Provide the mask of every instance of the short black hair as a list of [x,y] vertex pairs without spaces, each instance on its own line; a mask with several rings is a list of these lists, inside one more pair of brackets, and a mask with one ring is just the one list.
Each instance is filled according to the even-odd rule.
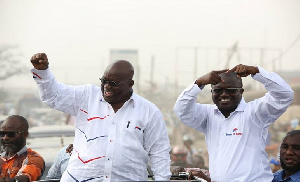
[[228,73],[220,73],[219,76],[224,77],[235,79],[237,84],[241,86],[239,87],[243,87],[243,85],[242,78],[237,75],[236,72],[230,72]]
[[288,135],[291,136],[300,135],[300,130],[293,130],[289,131],[286,135],[287,137]]
[[22,116],[18,115],[13,115],[9,116],[6,120],[11,118],[15,118],[19,120],[22,124],[23,127],[25,127],[25,130],[28,131],[29,127],[29,125],[27,119]]

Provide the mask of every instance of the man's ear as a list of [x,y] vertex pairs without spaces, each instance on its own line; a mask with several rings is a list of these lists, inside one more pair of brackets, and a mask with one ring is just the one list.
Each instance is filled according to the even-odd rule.
[[134,84],[134,80],[131,80],[129,84],[130,84],[131,88]]
[[242,95],[244,91],[243,87],[241,90],[240,88],[240,92]]
[[23,133],[25,138],[27,138],[29,136],[29,132],[28,131],[24,131]]

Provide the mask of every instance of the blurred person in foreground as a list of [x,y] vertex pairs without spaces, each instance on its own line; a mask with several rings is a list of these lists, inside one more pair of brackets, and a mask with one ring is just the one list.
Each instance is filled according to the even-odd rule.
[[183,143],[185,147],[186,147],[188,151],[186,159],[187,165],[190,167],[194,166],[193,165],[194,158],[197,153],[198,153],[196,149],[194,149],[192,145],[193,145],[193,140],[191,136],[189,135],[184,135],[183,138]]
[[[231,69],[226,69],[218,71],[212,71],[203,76],[198,78],[194,83],[184,90],[175,103],[174,110],[181,121],[187,125],[205,134],[207,147],[209,155],[209,168],[210,176],[212,181],[227,182],[270,182],[273,178],[265,148],[269,125],[276,121],[286,110],[291,103],[293,99],[294,92],[290,87],[280,76],[275,73],[269,72],[258,66],[249,66],[240,64]],[[246,103],[242,95],[244,91],[241,77],[246,77],[250,75],[255,80],[263,84],[268,91],[264,96],[251,102]],[[196,103],[198,93],[208,84],[211,84],[212,99],[215,105]]]
[[1,165],[0,163],[1,171],[1,177],[0,182],[26,182],[39,180],[43,174],[45,167],[45,163],[43,158],[37,153],[26,146],[26,139],[28,135],[28,130],[29,126],[27,121],[24,117],[17,115],[12,115],[7,118],[3,123],[1,127],[0,135],[3,146],[4,151],[1,155]]
[[147,166],[149,158],[151,168],[155,180],[169,180],[171,175],[170,168],[170,144],[166,126],[161,111],[152,103],[133,92],[134,81],[132,80],[134,73],[134,69],[130,62],[123,60],[119,60],[114,62],[107,67],[101,79],[101,87],[89,84],[78,86],[66,85],[57,81],[50,70],[47,54],[39,53],[31,57],[31,62],[34,67],[31,71],[33,75],[34,79],[37,83],[42,101],[52,108],[59,110],[76,117],[75,126],[75,137],[73,145],[73,153],[70,158],[68,166],[61,179],[63,181],[83,181],[87,180],[102,181],[146,181],[148,177]]
[[274,174],[274,178],[272,182],[300,182],[300,130],[293,130],[289,132],[288,132],[286,136],[283,139],[282,143],[280,147],[280,162],[282,169]]
[[188,152],[188,151],[184,145],[174,145],[172,148],[171,152],[170,153],[171,161],[170,165],[173,166],[179,166],[184,168],[188,167],[192,167],[188,165],[186,160]]
[[45,179],[61,179],[62,175],[65,171],[67,168],[70,157],[70,156],[72,153],[73,148],[73,144],[69,144],[60,149],[58,153],[55,158],[53,163],[48,171],[47,175]]

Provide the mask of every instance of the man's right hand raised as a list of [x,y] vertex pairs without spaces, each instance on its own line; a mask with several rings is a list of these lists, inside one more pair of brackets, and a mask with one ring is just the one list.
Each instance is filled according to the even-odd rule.
[[223,69],[225,70],[212,71],[208,73],[207,74],[200,77],[195,81],[195,85],[196,83],[199,87],[209,84],[215,85],[222,81],[220,76],[218,75],[220,74],[228,71],[228,69]]
[[47,56],[45,53],[36,53],[38,54],[34,54],[31,58],[30,60],[35,69],[42,70],[43,70],[47,69],[49,64]]

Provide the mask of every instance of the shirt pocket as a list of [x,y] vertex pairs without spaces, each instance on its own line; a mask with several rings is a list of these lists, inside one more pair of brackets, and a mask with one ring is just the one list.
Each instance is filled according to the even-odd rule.
[[132,124],[127,122],[123,127],[122,134],[122,154],[126,157],[130,158],[131,160],[134,158],[142,157],[143,155],[147,155],[146,151],[145,151],[143,146],[144,140],[144,127],[140,125],[136,124],[136,122],[132,122]]

